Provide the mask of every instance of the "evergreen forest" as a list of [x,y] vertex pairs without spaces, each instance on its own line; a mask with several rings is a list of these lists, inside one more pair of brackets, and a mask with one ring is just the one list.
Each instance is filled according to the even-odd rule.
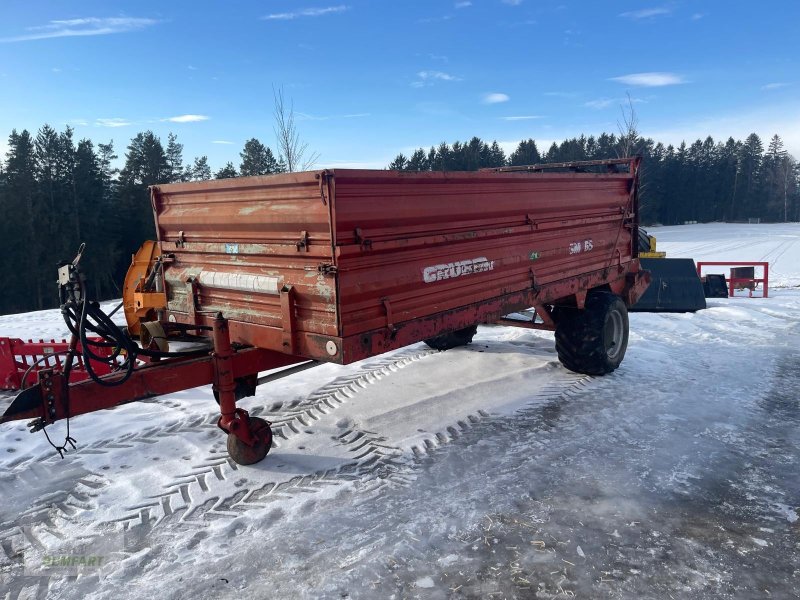
[[[0,297],[0,314],[57,307],[56,270],[59,262],[74,257],[82,241],[88,244],[81,263],[89,279],[90,295],[97,299],[120,298],[122,282],[132,255],[143,241],[155,237],[148,185],[280,173],[289,170],[286,159],[255,138],[246,141],[237,161],[228,162],[213,172],[206,155],[184,162],[182,145],[173,133],[164,141],[151,131],[139,132],[122,151],[112,143],[95,143],[88,139],[77,140],[71,127],[60,132],[46,124],[33,135],[28,130],[10,132],[7,155],[0,158],[0,204],[6,217],[0,222],[0,251],[4,289]],[[508,157],[496,142],[489,143],[477,138],[414,151],[409,157],[399,154],[387,168],[407,171],[474,170],[487,167],[587,160],[642,154],[643,158],[640,201],[642,223],[679,224],[688,221],[745,221],[756,217],[763,222],[800,221],[800,169],[777,134],[765,144],[755,133],[742,140],[715,141],[711,137],[675,147],[636,135],[602,134],[598,136],[579,136],[541,150],[534,139],[523,140]]]

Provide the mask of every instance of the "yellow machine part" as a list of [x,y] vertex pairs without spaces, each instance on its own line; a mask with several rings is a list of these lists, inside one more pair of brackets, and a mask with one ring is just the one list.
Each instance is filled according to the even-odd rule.
[[141,321],[156,321],[156,311],[166,309],[166,296],[164,292],[143,291],[142,286],[150,274],[160,253],[158,243],[154,241],[146,241],[132,257],[132,261],[125,278],[123,289],[123,306],[129,334],[135,337],[139,336],[141,332]]
[[666,252],[662,251],[657,251],[656,244],[656,237],[648,235],[649,241],[649,251],[639,251],[639,258],[666,258]]

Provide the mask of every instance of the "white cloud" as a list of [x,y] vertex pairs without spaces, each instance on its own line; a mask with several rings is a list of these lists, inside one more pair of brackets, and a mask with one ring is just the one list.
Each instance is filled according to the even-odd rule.
[[468,0],[464,0],[466,1],[459,1],[454,4],[455,9],[459,9],[466,8],[472,6],[472,2]]
[[523,0],[502,0],[503,3],[508,5],[515,6],[522,4]]
[[300,112],[296,112],[295,114],[298,120],[303,121],[321,121],[341,119],[346,119],[368,117],[372,113],[357,113],[337,115],[326,115],[322,116],[309,114]]
[[236,143],[235,142],[224,140],[216,140],[212,141],[212,144],[227,145],[233,145]]
[[701,19],[706,15],[703,13],[695,13],[691,16],[691,20],[696,21]]
[[637,20],[650,18],[663,15],[669,14],[671,13],[671,9],[664,7],[652,7],[654,8],[649,8],[625,12],[618,15],[621,17]]
[[309,8],[290,12],[269,14],[261,18],[264,20],[292,20],[304,17],[316,17],[331,14],[340,13],[349,10],[350,7],[345,5],[336,5],[338,6],[333,6],[317,8]]
[[82,119],[74,119],[69,121],[69,124],[75,126],[87,127],[89,124],[86,120]]
[[424,18],[418,20],[419,23],[432,23],[448,21],[452,19],[452,15],[442,15],[444,16]]
[[160,23],[157,19],[126,17],[108,18],[89,17],[64,20],[51,20],[45,25],[26,28],[28,33],[22,35],[5,38],[0,38],[0,43],[7,43],[66,37],[94,36],[128,32],[145,28]]
[[102,127],[108,127],[113,128],[126,127],[132,125],[132,122],[126,119],[120,118],[99,118],[95,120],[95,126]]
[[584,103],[584,106],[598,110],[604,109],[612,106],[615,102],[615,100],[607,98],[601,98]]
[[783,82],[777,82],[773,83],[770,83],[765,85],[760,89],[765,90],[773,90],[783,88],[788,86],[790,84]]
[[510,98],[507,94],[501,93],[488,93],[483,96],[482,102],[485,104],[493,104],[506,102],[510,100]]
[[538,115],[526,115],[524,116],[511,116],[501,117],[502,120],[509,121],[518,121],[531,120],[542,119],[546,117]]
[[625,97],[627,98],[601,98],[585,102],[583,106],[598,110],[608,108],[615,105],[621,107],[627,106],[629,102],[633,104],[643,103],[647,101],[641,98]]
[[684,77],[676,74],[667,72],[646,72],[626,75],[610,78],[611,81],[615,81],[633,86],[650,87],[658,87],[685,83]]
[[211,118],[205,115],[188,114],[181,115],[162,119],[162,121],[166,121],[176,123],[183,123],[198,122],[205,121]]
[[443,81],[452,82],[461,81],[461,78],[445,72],[432,70],[427,70],[425,71],[421,71],[417,73],[418,80],[411,83],[412,87],[420,88],[425,86],[432,85],[437,81]]

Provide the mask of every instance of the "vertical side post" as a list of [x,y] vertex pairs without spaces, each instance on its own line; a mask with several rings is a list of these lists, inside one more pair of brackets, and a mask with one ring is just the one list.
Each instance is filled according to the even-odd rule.
[[763,297],[768,299],[768,293],[769,287],[768,289],[769,273],[769,263],[765,262],[763,265],[764,274],[763,275],[764,279],[763,284],[764,285],[763,292]]
[[0,374],[3,379],[0,383],[0,389],[20,389],[21,385],[20,377],[17,364],[14,356],[13,345],[13,340],[10,338],[0,338]]
[[295,318],[294,313],[294,290],[292,285],[284,285],[280,291],[282,331],[282,345],[285,352],[294,353],[294,322]]
[[228,322],[219,312],[213,323],[213,339],[214,351],[212,355],[214,370],[214,378],[213,387],[219,402],[221,415],[217,425],[225,431],[233,434],[247,444],[252,446],[255,442],[249,427],[249,417],[246,411],[236,408],[236,383],[234,378],[232,362],[233,352],[230,340]]

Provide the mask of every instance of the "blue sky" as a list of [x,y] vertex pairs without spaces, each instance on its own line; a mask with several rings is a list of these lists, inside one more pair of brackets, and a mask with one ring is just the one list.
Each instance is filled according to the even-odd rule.
[[274,147],[272,86],[281,86],[293,103],[301,136],[320,156],[318,166],[384,167],[398,152],[478,135],[512,149],[520,139],[532,137],[544,144],[567,137],[616,130],[628,92],[632,97],[642,133],[672,144],[706,135],[743,137],[754,130],[765,139],[779,132],[791,152],[800,159],[799,2],[678,1],[662,3],[509,0],[419,1],[360,0],[199,2],[4,1],[0,7],[0,152],[11,129],[73,126],[77,136],[103,142],[113,139],[120,156],[135,132],[151,129],[163,137],[172,130],[184,145],[184,158],[207,154],[214,170],[230,159],[238,164],[242,142],[253,136]]

